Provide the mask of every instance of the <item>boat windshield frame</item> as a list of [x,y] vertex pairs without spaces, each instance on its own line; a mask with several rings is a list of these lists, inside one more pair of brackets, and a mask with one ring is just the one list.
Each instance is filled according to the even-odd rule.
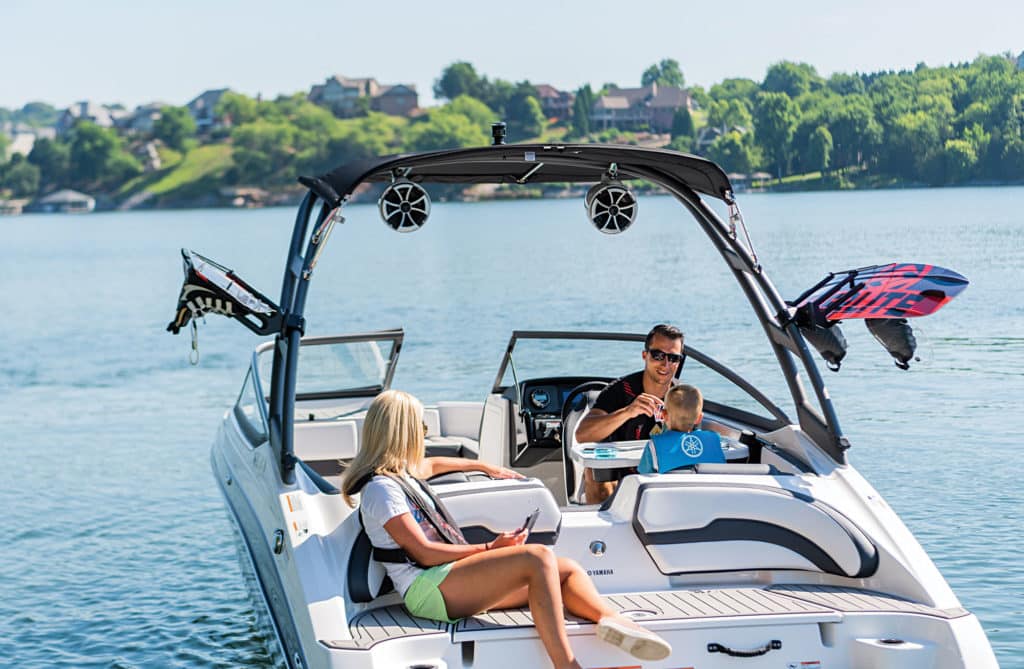
[[[502,394],[509,388],[502,382],[509,367],[514,366],[513,355],[517,343],[524,340],[543,341],[596,341],[635,342],[642,345],[646,340],[647,334],[586,331],[563,331],[515,330],[512,334],[501,360],[497,375],[491,389],[492,394]],[[771,416],[775,424],[762,428],[769,430],[778,429],[791,422],[787,413],[750,382],[735,371],[689,344],[685,344],[682,352],[683,360],[677,370],[677,379],[683,371],[687,360],[691,359],[695,362],[718,374],[744,392]],[[746,413],[750,417],[756,417],[740,408],[730,407],[732,413]],[[716,403],[716,407],[725,407]],[[764,422],[764,417],[758,422]]]
[[[734,222],[725,223],[700,195],[716,197],[732,207],[737,207],[727,175],[710,160],[666,150],[610,145],[549,145],[523,144],[448,150],[354,161],[319,177],[303,177],[299,180],[308,190],[298,208],[283,277],[281,294],[282,330],[275,338],[269,410],[270,441],[279,458],[282,480],[292,482],[295,463],[293,452],[294,409],[298,351],[305,326],[304,309],[313,268],[328,232],[352,194],[361,184],[405,178],[417,183],[494,183],[523,184],[547,181],[592,184],[612,176],[623,181],[642,179],[662,188],[684,206],[721,255],[761,323],[791,394],[799,428],[828,456],[840,465],[845,464],[848,445],[815,358],[793,318],[793,311],[769,279],[745,237],[738,236]],[[813,391],[805,391],[804,379]]]

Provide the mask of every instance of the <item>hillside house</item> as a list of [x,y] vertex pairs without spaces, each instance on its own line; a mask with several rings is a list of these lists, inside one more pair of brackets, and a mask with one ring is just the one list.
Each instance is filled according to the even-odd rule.
[[62,112],[55,125],[56,133],[61,135],[67,132],[79,121],[89,121],[101,127],[110,128],[115,125],[115,117],[122,115],[117,111],[106,106],[86,101],[81,101],[70,106]]
[[547,119],[555,118],[561,121],[565,121],[570,119],[575,99],[575,93],[560,90],[548,84],[540,84],[536,86],[543,113]]
[[372,97],[370,105],[372,110],[391,115],[408,117],[412,112],[418,108],[418,95],[414,85],[397,84],[395,85],[381,86],[379,93],[376,97]]
[[169,103],[161,102],[151,102],[137,107],[117,122],[117,126],[124,131],[143,134],[147,134],[152,132],[156,121],[161,117],[161,110]]
[[595,129],[604,129],[635,130],[648,129],[654,133],[670,132],[675,112],[682,107],[690,111],[694,109],[693,99],[687,90],[678,87],[655,84],[637,88],[613,88],[596,100],[591,111],[591,127]]
[[344,118],[357,115],[360,110],[360,100],[365,99],[369,109],[395,115],[407,116],[418,107],[418,95],[413,84],[380,85],[375,78],[350,78],[339,75],[335,75],[326,79],[325,84],[312,86],[307,98],[315,104],[329,108],[335,115]]
[[198,133],[203,133],[222,126],[225,121],[216,115],[215,110],[222,97],[228,92],[228,88],[209,89],[187,103],[187,107],[195,122]]

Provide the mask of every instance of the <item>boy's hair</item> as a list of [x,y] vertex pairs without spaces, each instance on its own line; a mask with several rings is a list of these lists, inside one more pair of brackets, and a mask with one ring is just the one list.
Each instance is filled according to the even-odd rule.
[[703,408],[703,398],[699,389],[694,386],[686,384],[680,384],[670,388],[665,396],[666,422],[668,428],[676,431],[689,432],[695,427]]

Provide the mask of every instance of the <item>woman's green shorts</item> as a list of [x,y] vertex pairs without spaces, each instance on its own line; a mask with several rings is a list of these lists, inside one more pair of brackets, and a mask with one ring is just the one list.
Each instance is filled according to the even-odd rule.
[[450,562],[429,568],[419,575],[412,583],[406,592],[404,598],[405,606],[412,615],[448,623],[457,622],[448,617],[446,606],[438,586],[444,581],[454,563]]

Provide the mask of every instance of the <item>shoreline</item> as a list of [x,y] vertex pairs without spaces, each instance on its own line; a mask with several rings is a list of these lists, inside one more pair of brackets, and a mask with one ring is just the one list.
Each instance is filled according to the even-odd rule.
[[[0,217],[40,214],[96,213],[154,211],[176,211],[202,209],[256,209],[297,206],[305,191],[301,189],[288,189],[279,191],[265,190],[266,197],[263,201],[241,200],[227,200],[212,193],[192,198],[179,198],[163,203],[151,203],[152,198],[132,207],[126,207],[101,195],[93,208],[86,211],[42,211],[25,209],[28,201],[0,200]],[[807,182],[801,182],[801,187],[778,184],[752,187],[742,184],[736,184],[735,194],[739,196],[751,194],[782,194],[908,190],[944,190],[948,189],[1024,187],[1024,179],[1017,181],[984,181],[936,186],[920,183],[906,183],[864,187],[854,185],[842,186],[803,187]],[[439,202],[482,203],[496,201],[559,199],[569,199],[585,196],[586,188],[560,188],[541,185],[526,189],[506,190],[490,184],[471,186],[458,193],[445,193],[434,197]],[[376,202],[379,192],[365,190],[351,197],[348,204],[372,204]],[[668,196],[667,191],[641,186],[634,191],[645,196]],[[8,210],[13,203],[15,211]]]

